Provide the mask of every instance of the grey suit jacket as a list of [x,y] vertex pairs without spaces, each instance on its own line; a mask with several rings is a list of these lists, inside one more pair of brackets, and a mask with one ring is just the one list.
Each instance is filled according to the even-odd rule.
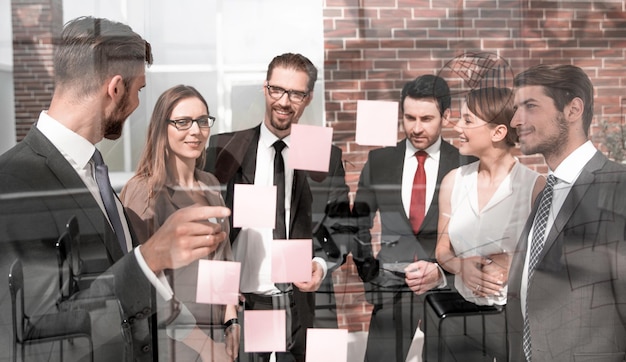
[[[37,128],[33,127],[23,140],[0,157],[0,237],[3,247],[3,257],[0,262],[1,274],[7,276],[9,265],[18,258],[23,261],[26,274],[32,277],[27,279],[28,294],[27,303],[30,314],[36,314],[56,311],[56,302],[58,298],[58,279],[55,248],[54,244],[71,216],[77,217],[81,231],[81,239],[96,246],[95,252],[100,259],[108,260],[110,267],[87,289],[74,296],[74,300],[104,301],[113,298],[120,300],[124,315],[121,327],[132,331],[134,351],[134,358],[138,360],[152,360],[154,346],[151,333],[151,316],[153,312],[153,289],[141,270],[133,252],[124,255],[106,218],[93,197],[73,168],[53,145]],[[99,330],[98,323],[121,320],[116,310],[114,315],[102,317],[96,320],[94,330]],[[2,298],[7,307],[2,309],[3,320],[11,320],[8,293]],[[3,345],[10,345],[11,333],[2,333]],[[117,334],[122,329],[116,328]]]
[[[550,230],[527,292],[528,313],[530,320],[533,361],[624,361],[626,354],[626,168],[609,160],[599,152],[586,165],[570,191]],[[538,197],[518,244],[518,249],[513,259],[509,277],[509,291],[507,309],[511,361],[524,361],[522,345],[523,319],[520,302],[520,288],[528,241],[528,237],[540,198]]]

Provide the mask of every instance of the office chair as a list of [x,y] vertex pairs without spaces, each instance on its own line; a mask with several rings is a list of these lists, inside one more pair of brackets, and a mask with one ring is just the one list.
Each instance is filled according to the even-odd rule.
[[61,362],[63,359],[63,339],[86,338],[89,343],[90,357],[93,362],[93,344],[91,336],[91,320],[88,312],[82,310],[66,311],[30,316],[26,314],[24,292],[25,286],[22,262],[18,259],[12,263],[8,277],[12,306],[13,350],[13,362],[17,361],[17,344],[21,344],[21,351],[22,359],[25,360],[25,345],[60,341],[60,352]]
[[[66,231],[58,238],[56,245],[56,250],[58,266],[59,292],[60,296],[57,304],[59,305],[70,298],[78,289],[73,271],[71,249],[71,245],[72,241],[69,233]],[[67,289],[65,286],[64,270],[64,265],[67,261],[67,270],[68,274],[67,281]]]
[[84,259],[81,255],[81,239],[79,225],[76,216],[71,216],[66,225],[66,230],[71,241],[71,251],[72,255],[71,260],[73,271],[73,276],[76,288],[81,289],[87,288],[93,280],[109,267],[108,260],[92,259]]
[[[466,300],[457,291],[441,291],[429,293],[425,298],[424,309],[424,351],[425,361],[428,357],[427,352],[428,341],[427,336],[427,307],[430,306],[438,319],[438,324],[437,357],[438,361],[442,361],[444,352],[443,343],[443,322],[447,319],[453,317],[463,317],[463,333],[467,336],[466,321],[466,317],[471,316],[480,316],[482,324],[482,349],[483,355],[486,355],[486,343],[485,316],[490,315],[504,313],[505,323],[505,334],[507,333],[506,318],[506,310],[505,306],[493,305],[495,306],[485,306],[477,305]],[[506,342],[506,354],[508,355],[508,342]]]

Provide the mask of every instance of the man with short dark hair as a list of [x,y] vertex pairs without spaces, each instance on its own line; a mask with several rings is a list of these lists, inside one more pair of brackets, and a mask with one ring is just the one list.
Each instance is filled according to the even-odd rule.
[[607,159],[588,139],[590,125],[593,117],[593,84],[582,69],[572,65],[538,65],[521,72],[514,79],[516,112],[511,124],[517,131],[522,152],[526,154],[542,153],[549,168],[547,186],[537,199],[521,237],[510,268],[507,313],[511,361],[624,361],[626,354],[626,168]]
[[[138,247],[119,200],[114,196],[102,157],[94,145],[105,138],[114,140],[120,137],[125,120],[138,107],[140,90],[145,86],[145,67],[153,62],[150,44],[126,25],[101,18],[81,17],[67,23],[58,41],[54,58],[55,90],[48,110],[42,112],[38,120],[23,140],[0,157],[0,236],[3,258],[1,263],[3,275],[7,275],[9,265],[16,259],[24,263],[27,280],[27,308],[34,322],[38,315],[103,305],[112,300],[120,301],[121,317],[117,308],[103,310],[92,316],[94,345],[101,350],[98,354],[124,351],[123,346],[116,346],[128,340],[133,345],[128,359],[150,361],[158,359],[154,344],[156,296],[175,303],[171,290],[163,277],[163,270],[184,266],[211,253],[227,236],[218,223],[207,222],[211,218],[224,218],[231,214],[228,209],[221,207],[191,207],[175,212],[147,242]],[[77,218],[81,234],[81,242],[92,245],[89,256],[101,260],[108,266],[92,284],[57,306],[59,291],[55,242],[64,231],[71,216]],[[22,360],[41,359],[39,348],[28,346]],[[174,313],[170,315],[169,307],[163,319],[175,320],[183,306],[172,302]],[[11,307],[5,307],[3,320],[10,321]],[[10,345],[10,333],[3,333],[3,346]],[[82,359],[81,349],[73,348],[73,357]],[[112,328],[117,320],[121,325]]]
[[[366,354],[366,361],[405,361],[411,341],[422,314],[421,295],[434,288],[446,285],[445,277],[435,258],[435,247],[437,239],[439,185],[445,174],[462,164],[458,149],[442,139],[441,130],[450,117],[451,96],[447,82],[443,78],[432,75],[423,75],[404,85],[401,93],[400,108],[406,138],[393,147],[387,147],[370,151],[359,181],[353,211],[358,221],[358,238],[362,248],[354,258],[361,277],[365,283],[366,297],[374,306],[370,323]],[[381,248],[374,260],[373,255],[370,230],[377,211],[380,211],[381,233]]]

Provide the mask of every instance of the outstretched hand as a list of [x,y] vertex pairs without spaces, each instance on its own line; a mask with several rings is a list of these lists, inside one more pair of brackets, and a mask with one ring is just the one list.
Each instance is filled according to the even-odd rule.
[[191,206],[175,211],[145,244],[141,244],[140,251],[150,269],[156,274],[165,269],[177,269],[203,257],[216,250],[220,243],[227,239],[227,233],[221,229],[221,224],[208,220],[217,220],[230,216],[230,210],[225,207],[201,206]]
[[300,291],[305,292],[314,292],[318,290],[321,285],[322,281],[323,272],[322,268],[316,261],[312,261],[312,276],[310,281],[306,282],[295,282],[294,284]]

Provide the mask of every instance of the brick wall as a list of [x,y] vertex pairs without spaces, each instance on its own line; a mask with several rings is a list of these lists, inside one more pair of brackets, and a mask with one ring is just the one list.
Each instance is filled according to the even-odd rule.
[[[334,129],[334,142],[343,149],[348,182],[353,196],[362,166],[371,147],[361,147],[354,142],[357,100],[398,100],[402,84],[423,73],[435,74],[451,59],[464,52],[490,51],[508,59],[515,72],[538,63],[570,63],[583,67],[596,86],[596,115],[591,133],[593,142],[604,151],[601,121],[608,121],[610,134],[615,135],[623,121],[626,74],[623,70],[626,41],[626,14],[624,1],[570,1],[464,0],[324,0],[326,120]],[[52,93],[52,34],[58,33],[62,25],[62,0],[12,0],[12,11],[14,50],[14,77],[17,139],[21,140],[40,111],[48,106]],[[337,296],[340,326],[353,331],[367,330],[371,307],[364,302],[361,285],[351,261],[333,274]],[[523,162],[542,173],[547,171],[541,156],[520,156]],[[454,143],[454,132],[447,128],[443,136]]]
[[[616,133],[623,121],[626,74],[623,70],[626,41],[626,14],[624,1],[551,1],[479,0],[324,0],[326,116],[328,126],[334,127],[334,142],[343,149],[348,182],[353,196],[359,175],[371,147],[362,147],[355,143],[356,100],[398,100],[403,84],[421,74],[436,74],[449,60],[465,52],[493,52],[507,59],[516,73],[532,65],[540,63],[569,63],[582,67],[590,77],[596,88],[595,118],[591,133],[592,139],[597,146],[606,151],[601,126],[602,120],[610,122],[609,132]],[[341,326],[350,330],[367,330],[369,307],[364,303],[361,284],[355,276],[353,263],[349,263],[335,273],[336,291],[349,290],[350,297],[337,296]],[[541,156],[524,156],[517,152],[524,163],[540,172],[548,172]],[[443,136],[454,143],[455,132],[447,128]]]
[[11,0],[12,18],[13,44],[13,68],[16,126],[16,140],[20,141],[26,134],[42,109],[47,109],[53,93],[53,68],[52,64],[53,46],[53,34],[59,34],[62,27],[62,0]]

